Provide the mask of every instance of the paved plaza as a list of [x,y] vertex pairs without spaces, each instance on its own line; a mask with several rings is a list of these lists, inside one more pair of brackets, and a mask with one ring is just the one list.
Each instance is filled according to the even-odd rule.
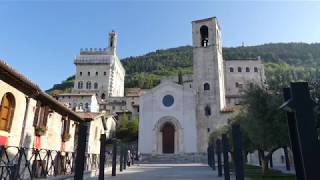
[[[138,165],[135,165],[126,169],[125,171],[121,172],[117,171],[117,177],[111,177],[110,174],[106,175],[104,179],[123,180],[174,180],[178,179],[182,180],[195,180],[193,179],[200,180],[222,180],[225,178],[221,177],[219,178],[217,175],[217,171],[214,171],[205,164],[142,164]],[[99,178],[96,177],[94,178],[90,178],[91,180]],[[235,179],[232,176],[231,179]]]

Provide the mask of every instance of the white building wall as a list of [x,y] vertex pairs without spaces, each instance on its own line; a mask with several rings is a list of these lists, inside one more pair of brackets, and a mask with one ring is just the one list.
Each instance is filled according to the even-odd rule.
[[[26,95],[13,87],[10,85],[1,80],[0,81],[0,104],[2,99],[2,98],[5,94],[9,92],[10,93],[14,96],[15,102],[15,107],[14,116],[13,116],[11,128],[9,132],[4,131],[0,131],[1,135],[8,137],[8,145],[17,146],[19,146],[21,135],[21,131],[23,128],[23,121],[25,113],[26,107]],[[32,113],[33,108],[34,109],[36,102],[35,100],[31,99],[30,102],[29,109],[28,113]],[[28,121],[33,120],[33,114],[28,115]],[[30,137],[30,144],[27,145],[29,148],[31,143],[32,144],[33,140],[33,136]],[[26,127],[28,127],[28,131],[32,131],[33,129],[31,130],[29,126]]]
[[[34,147],[35,135],[35,129],[33,125],[36,107],[37,102],[34,98],[30,98],[28,111],[27,110],[25,124],[23,123],[25,115],[26,105],[26,95],[12,86],[0,80],[0,98],[2,98],[5,93],[9,92],[14,96],[15,102],[15,108],[11,128],[9,132],[4,131],[0,131],[0,135],[8,137],[8,146],[20,146],[20,141],[22,147],[30,148]],[[47,126],[47,130],[45,134],[41,138],[41,144],[40,148],[45,149],[57,150],[61,150],[62,136],[62,119],[61,121],[62,116],[58,113],[54,111],[48,115]],[[70,127],[70,131],[71,137],[69,141],[65,142],[65,151],[74,151],[74,135],[75,129],[73,125],[72,127],[73,122],[71,120]]]
[[[181,129],[175,128],[179,131],[178,140],[175,145],[175,149],[179,150],[175,153],[193,152],[197,152],[196,144],[195,111],[195,95],[193,90],[187,89],[182,86],[169,82],[164,82],[146,94],[140,97],[140,111],[139,118],[140,116],[139,129],[139,152],[148,154],[153,153],[159,153],[157,147],[157,131],[160,130],[156,128],[159,120],[165,117],[169,117],[168,119],[172,118],[177,120]],[[162,103],[162,98],[170,93],[174,98],[174,104],[169,107],[165,107]]]

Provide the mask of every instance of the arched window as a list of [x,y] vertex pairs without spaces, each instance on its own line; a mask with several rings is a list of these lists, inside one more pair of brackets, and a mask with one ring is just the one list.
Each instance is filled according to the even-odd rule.
[[98,72],[96,72],[96,76],[98,76]]
[[246,67],[246,72],[250,72],[250,68],[248,67]]
[[98,83],[96,81],[94,84],[94,89],[98,89]]
[[232,67],[230,67],[230,72],[234,72],[234,68]]
[[6,93],[3,97],[1,101],[0,110],[0,130],[9,131],[10,131],[11,126],[13,117],[14,115],[15,105],[15,101],[14,96],[10,93]]
[[205,92],[206,90],[210,90],[210,86],[207,82],[206,84],[205,82],[204,87]]
[[91,89],[91,82],[89,80],[86,84],[86,89]]
[[206,116],[210,116],[211,114],[211,108],[208,106],[206,106],[205,109],[205,114]]
[[238,72],[242,72],[242,68],[240,67],[238,67]]
[[206,26],[201,26],[200,30],[201,38],[201,46],[203,47],[207,47],[208,45],[208,27]]
[[90,72],[88,72],[88,76],[90,76]]
[[102,92],[101,99],[105,99],[105,94],[103,93]]
[[256,67],[254,67],[254,72],[258,72],[258,68]]
[[83,110],[83,103],[80,103],[79,106],[79,110]]
[[78,83],[78,89],[82,89],[83,87],[83,83],[84,82],[80,81]]

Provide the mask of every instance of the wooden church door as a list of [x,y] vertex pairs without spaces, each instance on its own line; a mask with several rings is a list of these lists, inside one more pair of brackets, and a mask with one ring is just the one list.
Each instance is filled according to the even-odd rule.
[[162,135],[163,135],[162,139],[163,149],[163,153],[174,153],[174,140],[175,130],[173,125],[169,123],[166,123],[163,128],[162,131]]

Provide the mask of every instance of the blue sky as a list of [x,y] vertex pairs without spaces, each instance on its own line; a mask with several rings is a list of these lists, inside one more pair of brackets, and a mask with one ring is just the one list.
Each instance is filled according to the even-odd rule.
[[107,46],[107,33],[114,29],[118,34],[118,56],[121,58],[140,55],[156,50],[191,44],[191,21],[214,16],[218,18],[222,31],[223,43],[224,47],[239,46],[243,41],[245,45],[254,45],[273,42],[320,42],[320,2],[309,2],[295,1],[291,2],[267,1],[184,1],[180,0],[174,1],[85,1],[78,2],[74,1],[41,1],[0,1],[0,58],[25,75],[43,89],[47,89],[60,82],[75,72],[73,62],[74,56],[79,53],[80,48],[101,48]]

